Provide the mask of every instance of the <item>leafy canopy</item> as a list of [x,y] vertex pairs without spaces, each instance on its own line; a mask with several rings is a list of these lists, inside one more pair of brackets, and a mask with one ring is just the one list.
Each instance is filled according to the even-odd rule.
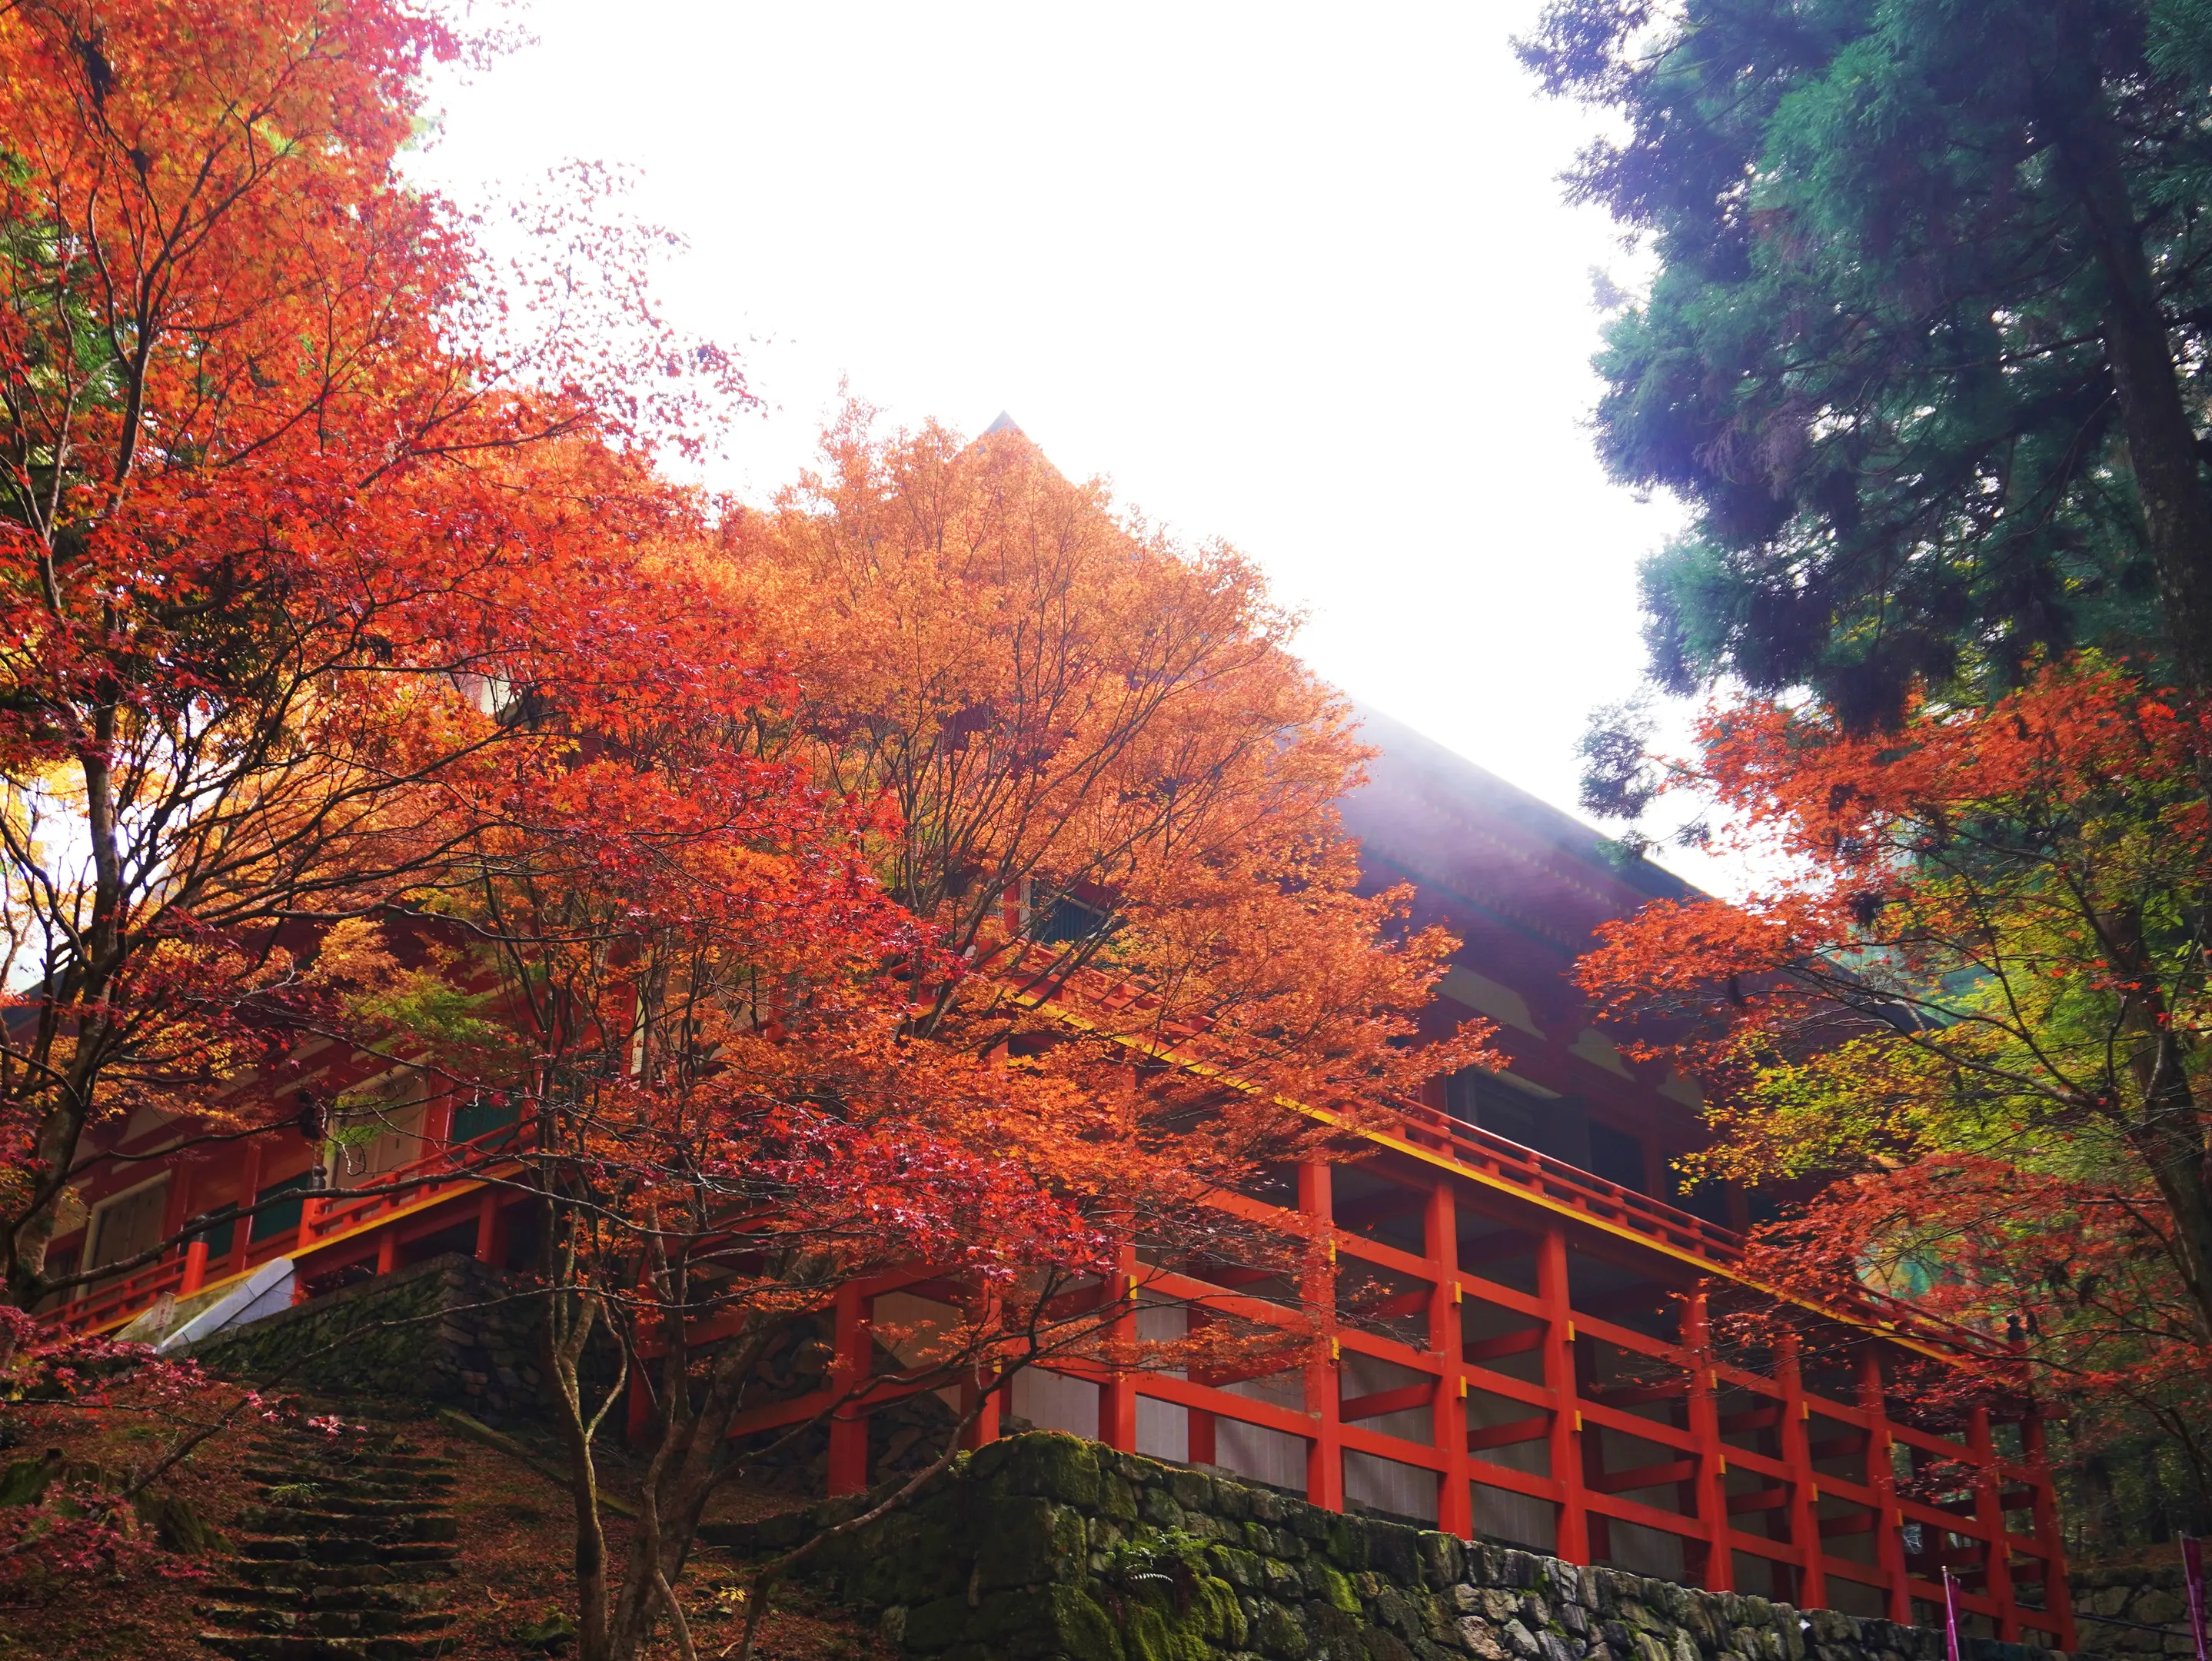
[[2148,1421],[2185,1454],[2199,1506],[2212,1492],[2212,1452],[2200,1434],[2212,1351],[2212,1187],[2205,1040],[2212,1016],[2203,904],[2212,850],[2198,773],[2209,743],[2204,724],[2127,673],[2092,661],[2048,672],[1988,707],[1914,703],[1894,732],[1856,735],[1827,712],[1749,700],[1713,712],[1700,732],[1701,763],[1680,781],[1717,797],[1778,876],[1746,900],[1662,903],[1608,927],[1578,973],[1607,1017],[1703,1076],[1717,1141],[1704,1162],[1750,1182],[1808,1184],[1796,1214],[1764,1233],[1762,1268],[1808,1287],[1869,1275],[1983,1328],[2027,1341],[2057,1394],[2081,1406],[2074,1434],[2084,1445]]
[[1616,478],[1679,494],[1695,512],[1690,531],[1644,568],[1652,672],[1670,691],[1724,675],[1761,692],[1807,685],[1854,726],[1896,717],[1915,684],[1989,696],[2018,684],[2036,662],[2077,646],[2166,652],[2183,684],[2203,688],[2212,537],[2203,464],[2208,328],[2212,319],[2212,12],[2199,0],[1557,0],[1522,53],[1549,88],[1617,113],[1626,133],[1591,144],[1570,177],[1572,195],[1603,204],[1657,256],[1650,292],[1612,323],[1601,356],[1598,447]]

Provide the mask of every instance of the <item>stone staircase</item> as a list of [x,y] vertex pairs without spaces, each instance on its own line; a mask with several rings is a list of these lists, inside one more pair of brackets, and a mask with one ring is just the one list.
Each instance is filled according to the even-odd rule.
[[350,1427],[332,1436],[311,1428],[276,1432],[251,1445],[248,1474],[263,1491],[263,1503],[243,1509],[234,1523],[234,1580],[212,1587],[198,1611],[209,1624],[198,1641],[233,1661],[424,1661],[446,1652],[450,1618],[439,1608],[457,1555],[456,1522],[445,1506],[454,1480],[446,1458],[425,1454],[389,1429]]

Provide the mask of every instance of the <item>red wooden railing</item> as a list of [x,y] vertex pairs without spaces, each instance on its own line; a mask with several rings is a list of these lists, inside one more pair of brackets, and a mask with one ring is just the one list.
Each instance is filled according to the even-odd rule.
[[[1743,1279],[1747,1242],[1741,1233],[1420,1104],[1400,1099],[1391,1104],[1401,1116],[1401,1137],[1416,1147],[1442,1153],[1470,1172],[1504,1180],[1536,1196],[1689,1256],[1733,1279]],[[1832,1312],[1943,1348],[1990,1357],[2002,1354],[2002,1346],[1991,1337],[1867,1286],[1823,1293],[1819,1301]]]
[[245,1275],[269,1262],[356,1240],[452,1195],[477,1189],[486,1177],[512,1176],[520,1161],[502,1155],[521,1153],[528,1128],[508,1124],[467,1141],[447,1145],[374,1179],[373,1193],[356,1195],[344,1190],[309,1190],[303,1193],[299,1226],[210,1255],[204,1241],[188,1242],[159,1262],[94,1286],[84,1296],[47,1314],[49,1323],[80,1330],[101,1331],[121,1326],[167,1294],[182,1299]]

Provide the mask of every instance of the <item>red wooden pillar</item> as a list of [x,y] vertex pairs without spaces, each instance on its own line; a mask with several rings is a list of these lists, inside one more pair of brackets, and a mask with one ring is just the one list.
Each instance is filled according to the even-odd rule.
[[415,1154],[417,1159],[427,1158],[435,1153],[441,1153],[450,1146],[452,1129],[456,1110],[453,1093],[449,1092],[424,1104],[422,1120],[422,1144]]
[[1826,1608],[1827,1602],[1818,1515],[1817,1478],[1811,1459],[1808,1405],[1802,1386],[1801,1347],[1795,1333],[1784,1333],[1777,1358],[1777,1380],[1782,1390],[1781,1450],[1790,1488],[1788,1517],[1791,1542],[1801,1554],[1801,1576],[1795,1601],[1801,1609]]
[[[974,1367],[961,1386],[960,1402],[963,1421],[973,1416],[963,1433],[961,1446],[972,1451],[999,1437],[1006,1393],[1005,1387],[991,1384],[995,1365],[991,1344],[981,1345]],[[986,1335],[996,1331],[1000,1323],[1000,1299],[987,1287],[980,1295],[977,1305],[977,1320]]]
[[1434,1179],[1425,1213],[1425,1241],[1431,1285],[1428,1332],[1430,1350],[1443,1364],[1432,1404],[1432,1442],[1446,1461],[1439,1480],[1438,1529],[1463,1538],[1472,1534],[1473,1522],[1465,1403],[1465,1366],[1460,1320],[1455,1199],[1449,1177],[1438,1173]]
[[301,1270],[302,1260],[314,1242],[313,1229],[320,1217],[324,1197],[319,1191],[308,1191],[301,1199],[301,1215],[293,1245],[294,1271],[290,1301],[295,1305],[307,1301],[309,1296],[307,1278]]
[[190,1215],[189,1204],[194,1183],[195,1163],[189,1155],[173,1167],[165,1196],[164,1216],[161,1226],[163,1239],[173,1238],[181,1228],[185,1219]]
[[626,1388],[625,1411],[625,1443],[633,1451],[642,1451],[647,1447],[653,1427],[653,1406],[651,1392],[645,1372],[647,1359],[640,1356],[634,1358]]
[[[834,1308],[834,1330],[830,1389],[840,1396],[863,1386],[871,1368],[872,1348],[867,1323],[867,1305],[856,1287],[848,1285],[839,1290]],[[854,1403],[848,1401],[833,1414],[829,1433],[828,1492],[832,1497],[866,1491],[868,1477],[867,1421]]]
[[1893,1445],[1887,1413],[1887,1400],[1879,1349],[1869,1343],[1859,1354],[1859,1405],[1867,1420],[1867,1485],[1875,1498],[1877,1508],[1875,1533],[1876,1562],[1887,1587],[1888,1619],[1901,1624],[1911,1624],[1911,1603],[1901,1536],[1902,1517],[1895,1501]]
[[1695,1508],[1704,1536],[1706,1560],[1701,1577],[1703,1586],[1711,1591],[1733,1591],[1733,1566],[1726,1499],[1725,1445],[1721,1437],[1718,1421],[1717,1380],[1713,1364],[1708,1302],[1705,1292],[1697,1291],[1684,1299],[1681,1337],[1692,1359],[1686,1393],[1687,1427],[1696,1441]]
[[1187,1451],[1190,1463],[1212,1465],[1218,1463],[1217,1416],[1209,1411],[1194,1408],[1188,1410],[1187,1420]]
[[1566,1241],[1564,1231],[1557,1223],[1547,1223],[1537,1238],[1538,1299],[1545,1327],[1541,1350],[1544,1383],[1553,1402],[1548,1442],[1550,1469],[1561,1491],[1555,1550],[1559,1558],[1578,1563],[1589,1561],[1589,1534],[1583,1482],[1583,1430],[1577,1384]]
[[386,1226],[379,1238],[375,1274],[381,1276],[392,1275],[398,1268],[398,1232],[396,1226]]
[[245,1149],[242,1196],[240,1202],[240,1213],[234,1227],[229,1267],[231,1273],[242,1272],[246,1267],[251,1244],[253,1220],[247,1211],[258,1196],[263,1161],[262,1138],[248,1138]]
[[486,1187],[480,1195],[477,1207],[475,1256],[477,1261],[495,1267],[504,1267],[506,1252],[504,1221],[501,1208],[504,1192],[497,1187]]
[[1968,1410],[1968,1445],[1974,1467],[1974,1499],[1976,1523],[1987,1533],[1985,1555],[1987,1593],[1996,1605],[1998,1640],[2015,1643],[2020,1638],[2019,1616],[2000,1490],[2001,1485],[1989,1411],[1985,1404],[1976,1404]]
[[2053,1625],[2055,1647],[2069,1653],[2076,1648],[2077,1636],[2067,1579],[2063,1569],[2063,1542],[2048,1464],[2048,1449],[2042,1415],[2032,1409],[2022,1423],[2023,1457],[2033,1472],[2033,1520],[2037,1541],[2043,1550],[2042,1568],[2045,1612]]
[[1108,1328],[1109,1370],[1100,1384],[1098,1404],[1098,1440],[1125,1453],[1136,1451],[1136,1389],[1128,1359],[1133,1354],[1137,1339],[1134,1300],[1136,1264],[1133,1246],[1125,1239],[1118,1252],[1115,1269],[1101,1292],[1108,1306],[1120,1305]]
[[961,1446],[973,1451],[998,1438],[1000,1433],[1004,1391],[999,1388],[989,1388],[973,1378],[963,1382],[961,1389],[963,1418],[972,1413],[975,1416],[963,1433]]
[[179,1288],[179,1296],[188,1297],[198,1292],[205,1281],[209,1252],[207,1242],[204,1237],[196,1237],[186,1244],[183,1273]]
[[[1193,1407],[1187,1411],[1187,1457],[1193,1464],[1212,1464],[1218,1463],[1217,1416],[1209,1411]],[[1208,1311],[1194,1303],[1188,1306],[1186,1331],[1194,1338],[1208,1321]],[[1213,1374],[1206,1369],[1195,1366],[1190,1368],[1188,1375],[1192,1382],[1209,1385],[1217,1382]]]
[[1315,1424],[1308,1445],[1306,1498],[1311,1505],[1341,1512],[1344,1503],[1333,1211],[1331,1170],[1324,1161],[1307,1161],[1299,1165],[1298,1187],[1299,1206],[1316,1250],[1310,1258],[1302,1293],[1310,1309],[1316,1312],[1322,1326],[1309,1354],[1304,1374],[1305,1409]]

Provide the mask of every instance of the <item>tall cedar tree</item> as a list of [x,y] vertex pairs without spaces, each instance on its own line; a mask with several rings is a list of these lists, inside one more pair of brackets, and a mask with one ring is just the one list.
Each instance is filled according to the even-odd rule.
[[2203,1061],[2212,996],[2202,916],[2212,846],[2198,776],[2209,747],[2205,726],[2126,673],[2090,661],[2046,672],[1990,707],[1911,704],[1894,731],[1856,736],[1826,711],[1749,700],[1709,715],[1691,784],[1729,807],[1775,879],[1742,902],[1662,902],[1610,926],[1578,973],[1608,1021],[1642,1036],[1641,1054],[1672,1053],[1705,1080],[1717,1141],[1704,1164],[1751,1183],[1811,1182],[1814,1197],[1755,1242],[1761,1273],[1815,1294],[1870,1273],[1984,1329],[2024,1343],[2050,1395],[2073,1406],[2076,1453],[2148,1430],[2178,1465],[2163,1515],[2212,1516],[2212,1447],[2203,1438],[2212,1352],[2212,1094]]
[[1696,509],[1691,532],[1645,564],[1643,582],[1654,674],[1673,691],[1724,674],[1762,692],[1808,684],[1855,727],[1895,717],[1916,683],[2002,691],[2044,653],[2082,645],[2159,652],[2191,693],[2212,691],[2212,500],[2205,422],[2212,284],[2212,9],[2201,0],[1909,1],[1555,0],[1521,52],[1547,88],[1616,113],[1626,134],[1590,145],[1570,176],[1574,197],[1602,204],[1658,257],[1650,294],[1613,322],[1601,358],[1600,452],[1618,479],[1677,493]]

